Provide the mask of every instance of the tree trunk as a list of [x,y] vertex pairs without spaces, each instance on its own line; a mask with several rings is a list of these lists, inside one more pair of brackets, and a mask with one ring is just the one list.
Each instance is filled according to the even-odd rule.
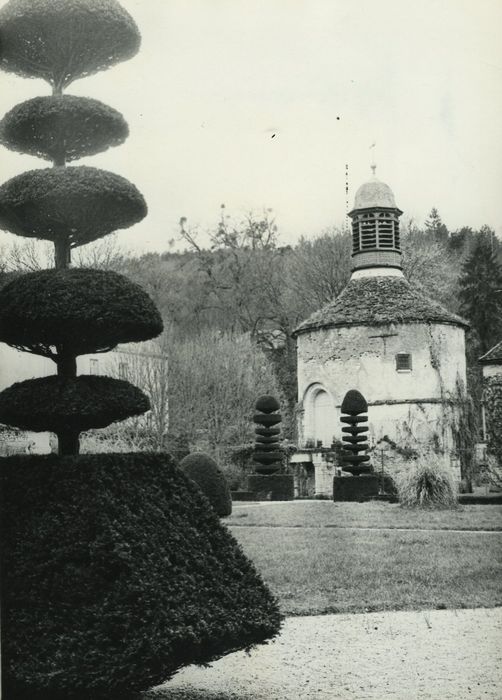
[[58,348],[57,362],[58,376],[66,378],[72,378],[76,377],[76,355],[66,353]]
[[70,265],[71,257],[71,253],[70,244],[68,238],[60,239],[54,241],[55,253],[55,269],[67,269]]
[[[58,455],[75,455],[79,454],[79,431],[68,429],[64,429],[57,432],[58,442]],[[68,379],[76,377],[76,355],[66,352],[64,348],[58,346],[57,367],[57,372],[58,376]]]
[[58,455],[79,455],[79,432],[68,430],[63,430],[57,433],[58,443]]

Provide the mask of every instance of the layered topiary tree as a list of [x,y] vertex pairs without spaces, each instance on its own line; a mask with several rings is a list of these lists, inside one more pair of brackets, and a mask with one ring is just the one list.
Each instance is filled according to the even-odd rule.
[[253,456],[253,460],[257,463],[254,470],[259,474],[270,474],[278,472],[281,467],[282,457],[282,453],[280,445],[280,424],[282,420],[281,414],[279,413],[280,405],[275,397],[268,395],[263,395],[257,399],[255,406],[256,412],[252,420],[258,425],[255,429],[255,450]]
[[11,280],[0,289],[0,342],[54,360],[56,375],[17,383],[0,394],[0,422],[36,431],[52,431],[58,435],[60,455],[0,458],[2,537],[2,680],[5,700],[17,700],[29,692],[52,698],[121,696],[130,690],[143,690],[168,678],[184,664],[203,663],[273,637],[279,629],[281,619],[276,603],[254,569],[189,478],[173,465],[168,455],[78,455],[80,431],[103,426],[149,409],[147,396],[126,381],[100,376],[76,376],[78,355],[110,351],[119,343],[147,340],[162,332],[162,319],[150,298],[136,285],[117,273],[69,268],[71,249],[142,220],[147,204],[136,188],[121,176],[91,167],[66,167],[66,163],[123,142],[128,129],[120,114],[94,100],[62,95],[68,84],[134,55],[141,39],[134,21],[116,0],[10,0],[0,11],[0,67],[25,77],[43,78],[52,86],[53,95],[28,101],[10,110],[0,125],[1,141],[10,148],[51,160],[53,167],[24,173],[0,186],[0,226],[18,235],[46,239],[54,243],[55,269],[22,275]]
[[358,390],[349,390],[342,401],[340,421],[346,425],[342,429],[342,459],[343,469],[355,475],[373,472],[371,465],[367,464],[371,458],[366,453],[369,447],[368,441],[368,434],[367,415],[368,405],[363,395]]
[[230,515],[232,511],[232,501],[230,491],[225,477],[215,461],[208,455],[204,453],[191,453],[184,458],[180,463],[180,467],[188,477],[194,481],[209,501],[214,510],[221,517],[225,517]]
[[258,398],[255,404],[256,412],[252,418],[256,425],[255,432],[256,436],[253,456],[253,460],[256,462],[255,473],[248,477],[248,490],[254,493],[254,497],[258,499],[285,500],[291,500],[294,495],[293,475],[281,473],[284,454],[280,444],[281,436],[280,424],[283,416],[279,413],[280,405],[275,397],[268,395],[263,395]]
[[80,432],[145,412],[149,407],[148,397],[127,382],[104,377],[77,377],[76,359],[79,355],[109,351],[119,343],[152,339],[162,331],[162,319],[148,295],[124,277],[111,272],[69,269],[71,250],[119,229],[134,225],[146,215],[146,202],[135,186],[117,174],[86,166],[67,167],[67,163],[123,143],[129,132],[122,114],[96,100],[63,94],[63,90],[73,81],[96,72],[132,56],[139,48],[140,34],[133,20],[116,0],[11,0],[0,11],[1,52],[0,67],[24,77],[42,78],[50,84],[53,94],[28,100],[12,108],[0,123],[0,141],[8,148],[52,161],[52,168],[27,171],[0,186],[0,226],[17,235],[53,241],[55,269],[28,274],[7,284],[0,293],[0,340],[20,349],[52,359],[56,364],[57,376],[17,383],[0,394],[0,422],[24,429],[56,432],[60,454],[78,454]]

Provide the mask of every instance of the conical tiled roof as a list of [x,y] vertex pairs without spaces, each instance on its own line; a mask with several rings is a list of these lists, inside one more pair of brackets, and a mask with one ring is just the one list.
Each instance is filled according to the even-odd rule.
[[298,326],[294,332],[294,336],[317,329],[343,326],[362,325],[381,325],[407,323],[431,322],[457,325],[465,328],[469,327],[465,320],[445,309],[442,305],[426,296],[422,291],[411,285],[406,279],[399,277],[377,276],[351,280],[341,294]]
[[502,364],[502,341],[493,347],[485,354],[479,358],[479,362],[483,364]]

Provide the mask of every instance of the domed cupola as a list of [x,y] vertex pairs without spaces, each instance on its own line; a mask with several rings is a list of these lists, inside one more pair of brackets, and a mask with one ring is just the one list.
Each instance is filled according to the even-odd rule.
[[401,255],[399,229],[399,218],[403,212],[396,205],[393,192],[389,186],[376,178],[375,172],[376,166],[372,165],[373,175],[372,179],[359,187],[355,196],[354,208],[349,214],[352,220],[353,260],[353,273],[360,270],[380,269],[384,274],[386,269],[401,270]]

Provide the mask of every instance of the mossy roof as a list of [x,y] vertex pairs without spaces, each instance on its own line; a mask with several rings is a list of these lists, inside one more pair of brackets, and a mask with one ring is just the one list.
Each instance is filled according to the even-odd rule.
[[294,336],[314,330],[333,327],[360,325],[381,325],[407,323],[426,323],[431,322],[457,325],[465,328],[469,327],[465,320],[449,311],[437,302],[429,298],[419,289],[413,286],[403,277],[392,277],[378,276],[351,280],[339,296],[312,315],[295,329]]
[[479,358],[479,362],[483,364],[502,364],[502,341],[493,347],[485,354]]

